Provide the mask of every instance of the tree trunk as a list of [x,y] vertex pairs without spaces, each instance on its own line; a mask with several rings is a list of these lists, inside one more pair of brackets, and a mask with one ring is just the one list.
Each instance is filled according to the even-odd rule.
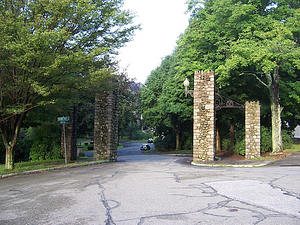
[[3,142],[6,150],[5,169],[10,170],[14,169],[14,150],[17,142],[17,138],[19,134],[21,124],[26,115],[26,113],[22,113],[24,114],[17,115],[10,118],[10,120],[5,120],[0,123],[2,139]]
[[15,150],[10,146],[6,146],[6,154],[5,165],[5,169],[10,170],[14,169],[14,154],[13,150]]
[[281,132],[281,113],[282,109],[279,104],[280,103],[275,102],[271,102],[271,106],[272,122],[272,154],[277,154],[283,151],[282,139]]
[[216,121],[216,151],[219,152],[221,151],[221,145],[220,130],[220,124],[218,118]]
[[273,76],[269,76],[269,82],[270,102],[271,106],[272,126],[272,154],[276,154],[281,153],[283,149],[281,131],[281,115],[282,109],[279,102],[280,102],[279,93],[279,68],[277,67],[274,72]]
[[180,150],[180,136],[179,131],[176,131],[176,151]]
[[2,139],[6,150],[5,165],[5,169],[10,170],[14,169],[14,149],[17,141],[17,137],[19,132],[17,129],[16,132],[13,137],[11,141],[9,141],[7,137],[8,135],[9,134],[4,135],[2,130]]
[[235,144],[235,140],[234,127],[234,121],[233,117],[230,121],[230,136],[231,138],[230,149],[233,149]]

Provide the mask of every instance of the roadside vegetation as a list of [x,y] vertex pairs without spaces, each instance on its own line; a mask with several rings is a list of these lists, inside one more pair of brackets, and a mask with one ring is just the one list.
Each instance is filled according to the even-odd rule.
[[[173,53],[165,57],[157,68],[152,71],[144,85],[130,80],[125,72],[119,70],[114,54],[130,40],[139,26],[132,24],[134,13],[122,10],[122,1],[107,0],[84,1],[78,5],[76,1],[53,1],[39,0],[37,1],[5,1],[0,9],[1,34],[0,97],[0,162],[1,174],[6,169],[11,171],[51,166],[63,162],[61,147],[62,126],[57,122],[57,117],[66,116],[77,118],[76,122],[78,142],[84,151],[93,151],[95,95],[112,90],[111,80],[117,80],[119,91],[118,130],[119,140],[140,142],[145,143],[147,139],[156,136],[154,140],[155,150],[160,154],[191,154],[193,143],[193,100],[191,96],[185,97],[183,82],[187,77],[190,81],[192,90],[194,72],[201,70],[214,70],[216,75],[216,88],[221,95],[242,104],[248,101],[259,101],[261,106],[261,153],[277,153],[289,151],[299,151],[299,144],[292,143],[292,133],[300,121],[299,105],[300,101],[300,14],[298,1],[251,1],[223,0],[205,1],[201,4],[197,1],[188,1],[188,9],[191,15],[188,27],[179,38]],[[219,148],[215,151],[228,154],[245,155],[244,111],[225,109],[216,112]],[[74,162],[92,159],[80,158],[85,154],[81,153]],[[16,24],[13,30],[9,24]],[[278,137],[274,139],[274,131]]]
[[[193,97],[185,96],[184,81],[187,77],[191,84],[189,89],[193,89],[195,71],[215,71],[215,88],[219,94],[240,104],[244,104],[248,101],[259,101],[261,109],[262,152],[270,152],[277,154],[290,147],[292,140],[292,133],[297,125],[300,124],[300,113],[299,109],[300,99],[300,20],[299,1],[267,1],[209,0],[207,1],[187,1],[191,15],[188,27],[179,37],[176,47],[172,53],[164,58],[156,69],[152,71],[141,90],[141,107],[140,111],[144,119],[143,123],[154,130],[158,137],[155,143],[157,149],[163,152],[187,149],[192,149],[193,141]],[[217,128],[219,132],[217,139],[218,147],[217,151],[225,151],[240,155],[245,155],[245,116],[243,111],[236,109],[223,109],[216,112]]]

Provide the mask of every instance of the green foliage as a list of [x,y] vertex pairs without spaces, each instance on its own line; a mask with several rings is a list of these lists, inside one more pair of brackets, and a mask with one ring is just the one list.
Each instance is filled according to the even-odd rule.
[[30,148],[30,159],[33,160],[57,159],[61,158],[61,153],[60,146],[61,142],[60,132],[60,128],[56,122],[46,122],[35,128],[29,128],[27,132],[27,136],[25,140],[25,142]]
[[159,151],[164,152],[172,150],[176,149],[175,148],[175,143],[174,138],[170,135],[166,136],[163,136],[155,138],[154,142],[155,148],[155,149]]
[[292,136],[288,130],[282,130],[282,137],[283,145],[283,149],[288,149],[292,148],[293,143]]
[[[272,134],[270,129],[266,127],[262,126],[261,127],[261,153],[270,152],[272,151]],[[233,149],[234,153],[240,155],[245,155],[245,140],[246,139],[238,138],[235,145]],[[287,130],[282,130],[282,137],[283,141],[284,149],[288,149],[291,148],[293,143],[292,140],[291,136]],[[227,139],[229,142],[231,141]],[[230,143],[228,143],[229,145],[230,147]],[[241,138],[243,136],[242,134]]]
[[243,140],[237,140],[233,149],[234,153],[234,154],[239,155],[245,155],[245,139],[241,139]]
[[[14,162],[19,162],[28,161],[29,157],[29,150],[25,144],[24,141],[24,139],[20,137],[19,136],[16,143],[15,152]],[[4,164],[5,162],[5,154],[6,152],[5,147],[3,143],[1,136],[0,139],[0,164]]]
[[[140,116],[138,113],[138,109],[140,104],[139,100],[139,96],[140,84],[138,84],[132,81],[125,80],[120,88],[119,97],[119,103],[118,108],[119,106],[118,117],[118,135],[121,137],[125,136],[129,136],[133,139],[136,140],[137,136],[143,137],[143,134],[139,134],[135,132],[141,129],[141,121]],[[144,138],[139,139],[140,140]]]
[[261,127],[261,153],[270,152],[272,151],[272,134],[270,129],[266,127],[262,126]]
[[221,140],[221,144],[222,148],[226,149],[226,151],[230,151],[231,140],[228,138],[224,138],[222,139]]
[[19,131],[23,122],[29,111],[35,108],[56,103],[63,97],[58,94],[64,94],[81,90],[92,90],[107,89],[109,80],[115,69],[112,56],[116,50],[130,40],[134,30],[139,27],[132,24],[133,15],[129,11],[121,9],[124,1],[118,0],[97,0],[93,1],[89,0],[77,1],[73,0],[59,1],[39,0],[35,1],[1,1],[0,14],[0,69],[1,82],[0,111],[1,131],[8,140],[3,140],[9,148],[14,148]]
[[85,153],[81,152],[79,153],[79,157],[84,157],[85,155]]
[[[192,115],[193,113],[192,98],[185,98],[183,83],[185,76],[177,70],[178,60],[174,54],[173,54],[166,57],[158,68],[152,71],[145,84],[145,86],[141,90],[141,113],[143,116],[143,124],[154,129],[156,135],[161,136],[170,141],[174,142],[167,145],[162,145],[162,149],[173,149],[173,145],[177,143],[176,149],[178,150],[184,146],[186,147],[190,146],[187,140],[190,140],[191,133],[185,133],[187,129],[192,127]],[[177,136],[179,139],[179,145],[177,140],[172,136]]]
[[146,140],[151,137],[154,136],[150,133],[145,133],[140,130],[136,130],[133,132],[132,139],[133,140]]

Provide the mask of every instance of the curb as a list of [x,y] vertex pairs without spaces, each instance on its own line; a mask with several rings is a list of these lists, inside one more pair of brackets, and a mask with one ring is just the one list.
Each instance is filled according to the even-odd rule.
[[79,167],[95,165],[109,162],[109,160],[101,160],[103,161],[89,162],[90,163],[73,164],[58,167],[54,167],[48,168],[35,170],[25,171],[20,173],[16,173],[1,175],[0,178],[5,178],[17,176],[21,175],[32,174],[45,172],[49,171],[58,170],[69,168],[75,168]]
[[207,163],[197,163],[193,162],[190,164],[196,166],[209,167],[227,167],[242,168],[246,168],[261,167],[265,166],[272,162],[273,161],[266,161],[262,163],[258,163],[242,164],[223,164]]

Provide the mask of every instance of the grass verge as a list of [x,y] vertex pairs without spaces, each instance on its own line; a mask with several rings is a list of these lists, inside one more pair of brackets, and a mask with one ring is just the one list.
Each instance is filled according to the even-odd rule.
[[283,150],[286,152],[299,152],[300,150],[300,143],[293,143],[292,148],[290,149]]
[[31,161],[25,162],[15,163],[15,168],[12,170],[6,170],[4,164],[0,164],[0,175],[12,174],[16,173],[20,173],[33,170],[46,169],[54,168],[55,167],[61,167],[70,165],[86,163],[88,162],[92,162],[93,158],[91,157],[80,157],[75,161],[71,162],[67,164],[65,164],[64,159],[54,160]]

